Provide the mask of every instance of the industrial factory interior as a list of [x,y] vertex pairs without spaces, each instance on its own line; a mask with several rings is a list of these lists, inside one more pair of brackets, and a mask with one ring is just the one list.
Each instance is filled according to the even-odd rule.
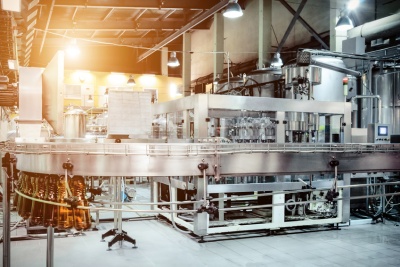
[[400,0],[0,0],[0,151],[2,166],[0,173],[0,237],[1,267],[137,266],[141,267],[268,266],[400,266]]

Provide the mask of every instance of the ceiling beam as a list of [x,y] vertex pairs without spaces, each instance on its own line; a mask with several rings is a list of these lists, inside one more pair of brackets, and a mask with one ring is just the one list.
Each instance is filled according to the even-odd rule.
[[39,54],[43,53],[42,52],[42,51],[46,37],[47,31],[49,26],[49,22],[50,23],[53,11],[55,2],[55,0],[52,0],[52,2],[50,6],[49,15],[48,13],[46,24],[44,28],[44,37],[42,38],[42,42],[40,47]]
[[136,21],[148,10],[144,9],[143,10],[139,10],[133,19],[133,21]]
[[[163,40],[163,41],[154,46],[151,50],[148,50],[140,55],[139,54],[138,61],[139,62],[143,60],[152,54],[177,38],[187,31],[194,28],[194,27],[202,22],[208,18],[228,5],[229,1],[230,0],[225,0],[221,1],[210,9],[205,12],[191,21],[187,24],[171,35]],[[203,2],[207,2],[205,1],[200,1]],[[189,2],[193,2],[195,1],[191,1]],[[165,23],[164,21],[163,24]]]
[[[74,29],[74,31],[92,31],[96,30],[101,31],[120,31],[124,30],[128,31],[133,30],[176,30],[181,29],[183,25],[182,22],[170,21],[160,21],[138,20],[138,26],[135,22],[129,21],[79,21],[74,24],[74,22],[69,20],[58,20],[52,19],[48,26],[48,30],[61,30]],[[36,27],[40,29],[45,28],[47,21],[40,21]],[[192,26],[196,29],[210,29],[206,27],[201,25],[196,25]]]
[[[297,18],[298,20],[309,32],[323,47],[325,49],[329,50],[329,46],[325,43],[316,31],[299,15]],[[277,0],[280,1],[282,5],[286,7],[287,10],[295,16],[296,15],[296,11],[284,0]]]
[[74,21],[78,10],[78,8],[77,6],[74,10],[71,20]]
[[277,52],[278,53],[280,53],[285,43],[297,20],[300,15],[301,12],[306,4],[307,0],[302,0],[302,1],[299,6],[290,23],[284,35],[278,45]]
[[158,21],[163,21],[176,11],[177,10],[172,9],[170,10],[169,10],[159,18],[158,17]]
[[[156,37],[144,38],[140,36],[135,38],[120,38],[114,37],[104,38],[94,37],[91,39],[88,38],[87,40],[78,38],[79,46],[102,46],[119,45],[117,44],[134,46],[141,45],[152,45],[159,42],[163,40],[163,37]],[[45,47],[64,47],[67,39],[61,38],[46,38],[46,43]],[[42,38],[35,38],[33,43],[33,47],[38,47],[42,41]]]
[[114,11],[116,9],[112,8],[110,10],[102,20],[103,21],[107,20],[111,15]]
[[120,32],[117,37],[117,38],[121,38],[122,36],[126,31],[127,30],[124,30],[120,31]]
[[[158,0],[109,0],[105,1],[101,0],[88,0],[84,1],[80,0],[57,0],[56,7],[71,7],[94,8],[105,8],[128,9],[188,9],[197,10],[208,9],[212,7],[220,2],[219,0],[210,0],[206,1],[202,0],[201,1],[185,0],[162,1]],[[44,0],[40,0],[39,4],[46,5],[48,1]]]

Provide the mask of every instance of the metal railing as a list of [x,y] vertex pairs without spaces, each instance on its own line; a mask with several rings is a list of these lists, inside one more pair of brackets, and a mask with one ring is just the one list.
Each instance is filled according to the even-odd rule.
[[2,150],[17,154],[66,154],[72,155],[76,154],[99,155],[132,155],[155,156],[191,156],[232,154],[243,153],[355,153],[359,154],[364,153],[400,153],[400,144],[321,144],[317,143],[313,144],[307,143],[225,143],[221,144],[207,143],[156,143],[152,144],[144,143],[56,143],[19,143],[9,142]]

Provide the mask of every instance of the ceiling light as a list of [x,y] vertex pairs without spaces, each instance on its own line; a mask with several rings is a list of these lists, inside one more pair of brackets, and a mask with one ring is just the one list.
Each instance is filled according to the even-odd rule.
[[226,9],[222,12],[224,17],[230,18],[234,18],[241,17],[243,14],[243,12],[240,6],[237,2],[237,0],[233,0],[227,5]]
[[8,62],[8,66],[10,70],[17,70],[17,62],[18,61],[9,59]]
[[77,40],[74,38],[73,38],[68,46],[66,50],[67,50],[68,55],[72,56],[70,57],[75,57],[79,55],[80,54],[80,50],[78,46],[77,45]]
[[127,82],[128,87],[129,86],[135,86],[136,84],[134,79],[132,75],[131,74]]
[[171,67],[176,67],[180,65],[179,61],[176,56],[176,52],[171,52],[170,55],[170,57],[168,61],[167,65]]
[[353,23],[349,17],[345,14],[341,14],[337,23],[335,29],[341,31],[346,31],[352,29],[354,27],[353,24]]
[[283,62],[281,58],[280,57],[280,53],[276,52],[278,53],[275,53],[273,58],[271,62],[271,67],[274,68],[278,68],[282,66],[283,64]]
[[347,7],[349,10],[353,10],[357,8],[359,6],[360,2],[360,0],[350,0],[347,5]]
[[214,78],[213,84],[216,85],[219,83],[220,79],[220,75],[218,74],[217,73],[215,80]]

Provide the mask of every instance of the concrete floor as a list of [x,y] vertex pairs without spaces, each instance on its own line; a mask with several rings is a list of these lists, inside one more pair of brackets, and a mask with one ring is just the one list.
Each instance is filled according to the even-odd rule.
[[[55,237],[54,258],[55,266],[59,267],[82,266],[138,266],[142,267],[165,266],[245,266],[249,267],[264,266],[400,266],[400,228],[392,223],[344,227],[339,230],[295,233],[269,236],[260,233],[234,234],[210,238],[209,242],[198,243],[196,238],[178,232],[165,222],[154,220],[144,220],[124,223],[123,227],[130,235],[136,239],[138,248],[133,249],[130,243],[124,242],[121,247],[118,243],[113,246],[111,251],[107,251],[107,243],[101,241],[101,235],[113,226],[111,223],[100,224],[99,231],[86,232],[84,236]],[[46,238],[26,241],[12,241],[11,246],[11,267],[41,267],[46,266]],[[108,241],[113,237],[107,237]]]
[[[129,266],[149,267],[168,266],[179,267],[216,266],[220,267],[229,266],[244,266],[248,267],[263,266],[353,266],[400,266],[400,226],[390,221],[384,223],[374,224],[353,225],[344,227],[339,230],[329,230],[325,228],[316,228],[297,231],[278,232],[274,235],[264,232],[235,233],[224,235],[208,236],[205,243],[199,243],[196,237],[178,232],[168,223],[153,217],[147,218],[138,218],[136,214],[134,220],[123,223],[123,228],[132,237],[136,239],[138,248],[133,249],[131,244],[123,241],[122,246],[118,243],[113,246],[111,251],[107,251],[107,242],[101,242],[101,235],[113,227],[113,222],[101,223],[98,227],[100,231],[86,231],[84,236],[60,235],[55,238],[54,245],[54,266],[58,267],[85,266],[116,266],[120,267]],[[11,241],[11,267],[41,267],[46,266],[46,240],[45,236],[31,240]],[[146,188],[138,190],[137,201],[147,201]],[[26,229],[22,227],[12,232],[12,236],[26,236]],[[11,221],[17,221],[18,217],[14,214]],[[110,241],[113,237],[107,237],[105,241]],[[0,254],[4,253],[1,245]],[[108,214],[100,214],[102,218]]]

